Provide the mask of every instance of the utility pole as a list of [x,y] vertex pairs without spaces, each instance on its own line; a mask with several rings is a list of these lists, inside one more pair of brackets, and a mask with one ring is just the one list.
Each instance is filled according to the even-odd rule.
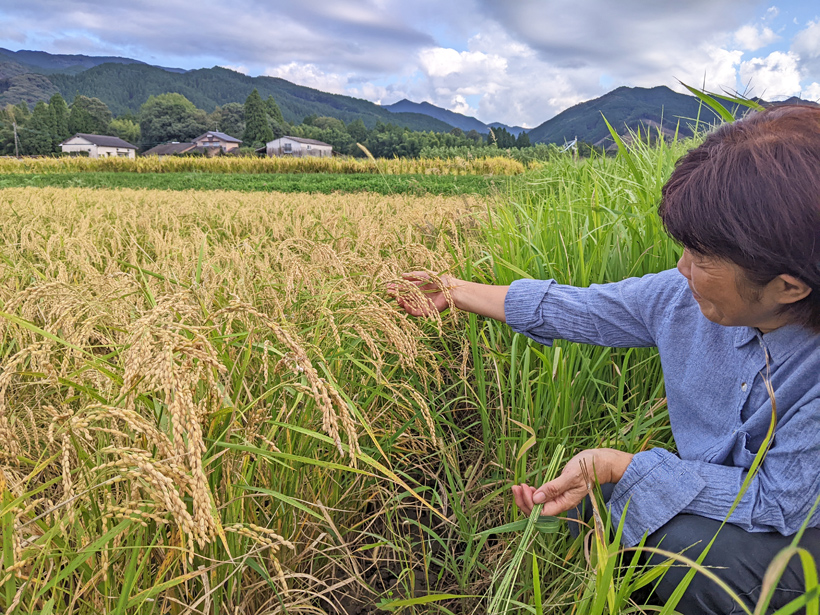
[[16,121],[12,121],[14,133],[15,149],[15,157],[19,159],[19,150],[18,141],[17,128]]

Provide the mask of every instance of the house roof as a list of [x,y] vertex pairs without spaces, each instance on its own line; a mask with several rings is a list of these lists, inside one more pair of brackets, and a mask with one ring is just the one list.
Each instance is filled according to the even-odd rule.
[[184,153],[192,150],[197,146],[191,142],[183,142],[181,143],[171,143],[158,145],[150,149],[143,153],[143,156],[148,155],[170,155]]
[[62,145],[75,138],[80,137],[93,144],[98,146],[137,149],[137,147],[123,140],[118,137],[102,135],[98,135],[83,133],[77,133],[59,144]]
[[229,142],[238,143],[242,143],[242,140],[236,138],[221,132],[217,131],[207,131],[207,132],[193,140],[196,141],[207,137],[210,135],[224,141]]
[[305,138],[289,136],[283,136],[282,139],[289,139],[300,143],[314,145],[324,146],[328,147],[332,147],[331,145],[314,139]]

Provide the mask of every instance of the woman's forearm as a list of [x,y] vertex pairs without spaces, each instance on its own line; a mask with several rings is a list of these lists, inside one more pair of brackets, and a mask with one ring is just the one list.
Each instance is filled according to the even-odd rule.
[[497,286],[463,281],[451,277],[450,282],[450,292],[456,307],[461,310],[492,318],[502,322],[506,322],[504,308],[505,297],[510,286]]

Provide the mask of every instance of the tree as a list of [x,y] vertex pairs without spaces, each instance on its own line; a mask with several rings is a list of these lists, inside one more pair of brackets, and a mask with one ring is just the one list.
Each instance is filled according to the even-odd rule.
[[268,122],[267,111],[265,104],[255,88],[247,98],[244,105],[245,129],[242,138],[245,145],[256,148],[262,147],[268,142],[274,140],[274,134]]
[[216,108],[212,114],[212,118],[217,130],[234,137],[240,138],[243,134],[245,130],[244,107],[241,103],[232,102]]
[[346,128],[344,122],[341,120],[336,118],[325,116],[321,116],[314,119],[312,123],[313,126],[324,130],[330,129],[331,130],[336,130],[346,132]]
[[107,135],[108,133],[108,127],[112,119],[112,115],[105,103],[98,98],[90,98],[79,94],[75,96],[70,109],[68,127],[71,134],[81,133]]
[[209,120],[206,112],[199,109],[183,95],[176,93],[167,93],[149,97],[140,109],[140,142],[143,147],[148,148],[171,141],[185,142],[190,141],[208,130]]
[[69,130],[69,109],[67,103],[59,93],[53,95],[49,101],[48,106],[50,114],[52,145],[52,150],[56,152],[60,143],[72,135]]
[[141,133],[139,124],[132,119],[126,118],[118,118],[113,120],[112,120],[109,126],[109,132],[131,144],[139,144]]
[[464,136],[477,144],[482,143],[484,139],[480,133],[474,129],[470,129]]
[[40,100],[36,105],[29,119],[24,126],[19,132],[21,153],[28,155],[46,155],[52,153],[52,132],[50,112],[46,103]]
[[286,135],[290,128],[288,124],[285,120],[278,105],[271,94],[265,102],[269,125],[273,134],[273,138],[280,138]]
[[518,136],[515,142],[516,147],[520,148],[531,147],[531,142],[528,133],[522,131]]
[[266,108],[267,113],[271,120],[276,123],[282,125],[286,123],[279,107],[272,95],[269,95],[265,102]]
[[450,134],[457,137],[462,137],[464,136],[464,132],[460,127],[455,127],[450,131],[449,135]]
[[493,130],[496,144],[500,148],[510,148],[516,146],[516,139],[505,127],[498,127]]
[[358,118],[348,124],[346,130],[355,143],[366,143],[369,133],[362,119]]
[[[29,116],[28,106],[24,102],[18,105],[8,105],[0,111],[0,155],[13,155],[16,153],[15,142],[15,131],[14,127],[16,123],[18,134],[24,126]],[[25,107],[25,113],[21,107],[21,104]]]

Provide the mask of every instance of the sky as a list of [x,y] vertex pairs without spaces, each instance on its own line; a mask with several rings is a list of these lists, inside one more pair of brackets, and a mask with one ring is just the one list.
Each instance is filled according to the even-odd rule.
[[484,120],[532,128],[574,104],[595,98],[619,86],[646,87],[665,85],[684,92],[681,82],[719,92],[736,92],[773,101],[795,95],[820,101],[820,3],[815,0],[437,0],[198,0],[131,0],[122,3],[99,0],[0,0],[0,46],[11,50],[32,49],[51,53],[124,56],[157,65],[190,69],[223,66],[253,76],[277,76],[301,85],[389,104],[405,98],[435,105]]

